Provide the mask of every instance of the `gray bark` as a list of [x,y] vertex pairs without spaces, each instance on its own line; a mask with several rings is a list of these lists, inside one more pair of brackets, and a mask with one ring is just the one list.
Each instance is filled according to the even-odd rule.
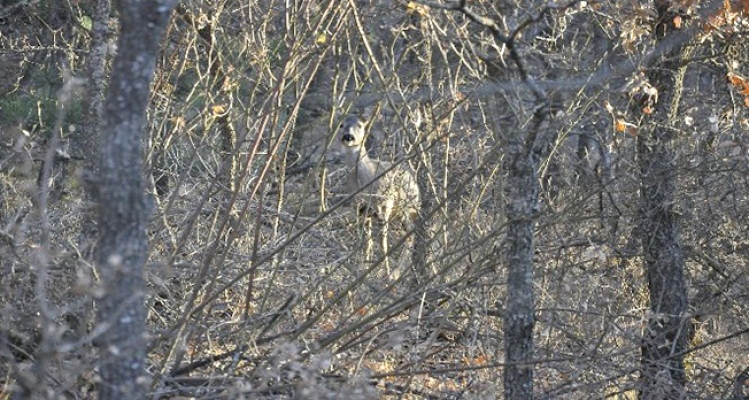
[[144,302],[145,287],[143,269],[148,253],[146,229],[150,208],[146,196],[143,175],[143,160],[142,137],[146,119],[146,109],[160,41],[165,31],[175,0],[117,0],[113,2],[119,14],[121,29],[113,70],[105,102],[101,140],[98,184],[99,212],[98,220],[99,232],[97,263],[101,276],[102,294],[98,301],[97,328],[103,331],[95,344],[99,347],[100,399],[145,399],[149,383],[144,379],[146,310]]
[[[676,178],[675,156],[672,145],[682,88],[682,82],[686,66],[680,67],[681,60],[687,57],[684,45],[676,48],[648,71],[648,78],[658,91],[660,99],[655,106],[654,120],[644,126],[638,137],[637,147],[641,180],[641,202],[640,223],[645,271],[649,292],[649,317],[643,336],[641,366],[640,399],[683,399],[686,380],[684,365],[684,356],[691,330],[691,324],[687,317],[688,302],[686,281],[684,275],[684,260],[680,243],[677,223],[673,208]],[[663,3],[659,8],[659,22],[655,30],[658,40],[664,40],[667,31],[676,31],[672,24],[674,17]],[[646,98],[639,103],[651,101],[656,99]]]
[[[91,37],[91,46],[88,57],[86,90],[90,95],[84,98],[84,109],[83,132],[78,137],[77,147],[83,158],[85,175],[84,180],[84,193],[86,204],[92,205],[96,200],[96,191],[95,184],[99,169],[98,162],[99,137],[101,126],[103,95],[105,84],[105,69],[107,56],[110,12],[110,0],[96,0]],[[92,207],[84,215],[82,225],[80,241],[83,252],[87,257],[91,256],[96,234],[95,216]]]
[[533,283],[534,221],[539,212],[539,188],[538,172],[540,153],[545,146],[535,147],[535,141],[545,114],[540,113],[535,116],[530,130],[524,135],[519,134],[510,139],[506,164],[507,180],[505,187],[505,203],[508,231],[505,240],[507,276],[507,302],[503,319],[505,356],[504,389],[505,399],[518,400],[531,400],[533,396],[533,365],[528,363],[534,356],[533,332],[535,323],[534,308],[535,310]]

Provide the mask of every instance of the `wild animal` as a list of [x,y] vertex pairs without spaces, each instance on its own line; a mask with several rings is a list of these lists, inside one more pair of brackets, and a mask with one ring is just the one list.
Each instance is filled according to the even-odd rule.
[[396,164],[389,162],[370,158],[365,147],[366,131],[366,124],[358,115],[347,115],[341,124],[338,134],[345,158],[347,170],[347,191],[351,194],[358,193],[355,197],[357,203],[369,216],[377,219],[382,222],[382,247],[385,254],[385,263],[389,274],[389,264],[387,260],[388,246],[388,225],[394,222],[399,223],[402,228],[407,229],[411,228],[417,217],[420,204],[420,194],[416,179],[405,163]]

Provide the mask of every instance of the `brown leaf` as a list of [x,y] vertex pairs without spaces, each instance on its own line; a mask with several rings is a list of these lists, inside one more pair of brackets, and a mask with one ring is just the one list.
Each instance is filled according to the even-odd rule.
[[746,79],[741,77],[740,76],[732,72],[727,74],[727,79],[728,77],[729,82],[735,86],[740,87],[744,85],[746,81]]
[[744,104],[749,108],[749,79],[740,76],[734,73],[729,73],[727,76],[729,83],[737,89],[740,94],[744,96]]
[[737,5],[737,12],[740,13],[749,15],[749,0],[740,0]]
[[637,136],[638,132],[638,128],[635,124],[628,122],[621,118],[617,118],[615,122],[615,130],[618,132],[625,133],[631,136]]
[[615,123],[615,130],[618,132],[625,132],[627,127],[627,126],[625,121],[621,119],[617,119]]

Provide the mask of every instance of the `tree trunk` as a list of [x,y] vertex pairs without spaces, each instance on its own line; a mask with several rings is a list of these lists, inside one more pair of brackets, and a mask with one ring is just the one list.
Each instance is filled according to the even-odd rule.
[[[676,48],[648,71],[648,79],[658,92],[659,101],[655,106],[654,120],[643,127],[638,137],[637,147],[641,180],[641,204],[640,223],[645,271],[649,292],[649,313],[642,344],[640,398],[650,400],[683,398],[686,379],[683,360],[691,329],[687,314],[688,303],[686,282],[684,275],[684,262],[673,205],[676,179],[675,155],[671,147],[681,94],[683,77],[686,67],[680,67],[680,62],[688,56],[684,49]],[[655,30],[658,40],[665,38],[667,30],[674,31],[673,22],[675,17],[664,4],[659,9],[659,20]],[[651,96],[644,101],[656,101]],[[639,103],[643,108],[651,105]]]
[[91,37],[91,46],[88,57],[86,90],[91,95],[83,97],[84,109],[83,132],[78,137],[76,145],[83,158],[84,168],[84,200],[89,207],[83,217],[79,241],[82,246],[83,254],[88,257],[92,255],[93,244],[96,238],[95,214],[92,206],[97,197],[95,185],[97,180],[99,166],[98,161],[99,138],[101,127],[103,93],[105,85],[105,72],[108,44],[110,9],[110,0],[96,0]]
[[542,115],[536,115],[530,131],[525,135],[517,135],[510,139],[506,164],[508,176],[505,188],[505,206],[508,223],[508,232],[505,240],[507,276],[507,302],[503,319],[505,343],[505,357],[504,388],[505,400],[531,400],[533,396],[533,366],[527,363],[532,360],[534,348],[533,341],[533,332],[535,323],[533,282],[534,220],[539,212],[539,190],[538,169],[540,156],[534,147],[537,134],[543,119]]
[[101,137],[99,173],[99,236],[97,264],[101,277],[102,292],[98,302],[97,328],[103,331],[96,341],[100,353],[99,368],[101,378],[99,399],[145,399],[148,387],[144,374],[146,338],[145,334],[146,310],[144,302],[145,289],[143,270],[148,251],[146,229],[150,208],[146,196],[143,175],[143,160],[142,137],[146,119],[146,108],[160,40],[164,34],[175,0],[119,0],[114,2],[121,20],[121,33],[105,104]]

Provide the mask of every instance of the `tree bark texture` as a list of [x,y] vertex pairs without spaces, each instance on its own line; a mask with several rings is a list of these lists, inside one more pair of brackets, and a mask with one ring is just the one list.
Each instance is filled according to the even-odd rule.
[[506,163],[507,179],[505,187],[505,205],[508,222],[508,231],[505,240],[507,275],[507,300],[503,322],[504,327],[505,349],[504,393],[507,400],[531,400],[533,396],[533,366],[527,363],[532,360],[534,348],[533,333],[535,323],[533,282],[534,220],[539,212],[539,183],[538,176],[539,154],[533,149],[535,137],[541,122],[541,116],[535,116],[533,126],[523,141],[523,135],[519,134],[510,141]]
[[[652,121],[643,127],[638,137],[637,146],[641,179],[641,204],[640,223],[645,271],[649,292],[649,312],[642,343],[640,398],[649,400],[684,398],[684,387],[686,383],[684,356],[691,330],[691,325],[687,315],[688,307],[687,287],[684,275],[684,260],[680,243],[677,223],[673,208],[676,179],[675,155],[671,143],[674,135],[685,67],[679,65],[687,56],[687,47],[675,49],[649,70],[648,79],[657,90],[659,98]],[[655,30],[658,40],[665,38],[668,31],[673,31],[672,22],[674,18],[665,5],[659,8],[659,20]]]
[[160,41],[168,23],[175,0],[115,0],[114,4],[119,14],[121,29],[116,56],[104,106],[103,125],[100,139],[99,188],[99,236],[97,263],[101,278],[102,294],[98,301],[97,326],[102,332],[95,343],[99,347],[100,399],[145,399],[148,387],[144,374],[146,340],[145,333],[146,311],[144,302],[145,288],[143,269],[148,252],[146,230],[150,207],[146,197],[143,175],[143,158],[142,137],[146,119],[146,109]]
[[[91,37],[91,46],[88,57],[86,90],[90,95],[85,97],[83,106],[85,110],[83,125],[83,133],[79,137],[78,145],[84,161],[85,178],[84,193],[87,204],[93,204],[97,198],[95,184],[99,169],[98,160],[99,138],[102,125],[101,121],[102,113],[103,94],[105,85],[105,74],[108,44],[110,9],[110,0],[96,0]],[[84,254],[90,257],[92,253],[93,243],[96,239],[96,229],[94,208],[91,207],[90,211],[86,212],[82,223],[81,236],[79,240],[83,247]]]

